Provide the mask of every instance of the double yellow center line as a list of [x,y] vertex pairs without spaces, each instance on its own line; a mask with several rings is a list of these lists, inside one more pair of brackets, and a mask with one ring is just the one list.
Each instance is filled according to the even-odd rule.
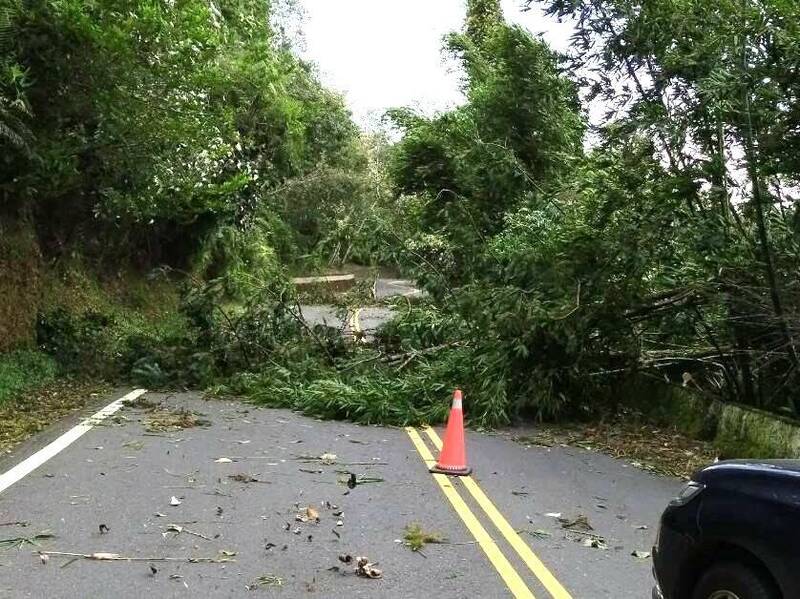
[[351,334],[355,341],[363,341],[363,332],[360,320],[361,308],[355,308],[348,318],[348,326]]
[[[450,478],[442,474],[432,475],[455,510],[499,574],[514,597],[520,599],[535,599],[535,596],[519,574],[508,560],[455,488]],[[516,553],[554,599],[573,599],[567,591],[528,546],[486,495],[471,476],[459,477],[468,492]],[[431,467],[436,463],[433,456],[416,429],[409,426],[406,430],[414,446],[427,466]],[[431,427],[423,430],[437,449],[441,449],[442,443],[437,433]]]

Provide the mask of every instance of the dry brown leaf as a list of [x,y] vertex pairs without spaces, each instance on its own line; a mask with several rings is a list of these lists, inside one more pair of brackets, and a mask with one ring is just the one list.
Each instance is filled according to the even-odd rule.
[[375,567],[375,564],[370,562],[368,557],[363,556],[355,557],[356,561],[356,567],[355,571],[357,575],[372,579],[378,579],[382,577],[382,570]]

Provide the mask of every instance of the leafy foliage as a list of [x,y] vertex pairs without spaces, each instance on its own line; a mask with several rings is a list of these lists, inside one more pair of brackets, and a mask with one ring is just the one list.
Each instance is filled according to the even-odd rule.
[[[723,397],[779,411],[800,411],[792,390],[800,373],[798,279],[798,183],[800,8],[789,1],[539,0],[550,15],[576,20],[575,52],[563,57],[523,29],[504,22],[498,0],[469,0],[464,30],[446,37],[446,49],[461,65],[466,104],[431,118],[401,107],[386,114],[402,139],[359,136],[340,97],[320,86],[312,67],[292,54],[286,32],[274,23],[279,7],[266,0],[229,3],[36,0],[22,4],[6,0],[0,19],[0,214],[34,222],[44,258],[57,261],[77,252],[102,265],[133,262],[141,269],[180,273],[185,285],[177,326],[130,327],[114,312],[43,310],[39,324],[40,346],[69,368],[115,356],[118,371],[152,386],[209,386],[320,416],[399,424],[439,421],[448,409],[442,398],[457,384],[469,394],[471,422],[492,427],[526,413],[542,419],[588,413],[605,406],[618,379],[635,372],[682,382]],[[351,262],[395,264],[415,276],[429,294],[419,304],[398,303],[374,350],[352,345],[331,329],[310,326],[299,317],[298,299],[285,280],[292,270]],[[588,102],[608,110],[589,131],[583,109]]]
[[269,200],[291,185],[286,182],[323,168],[359,170],[363,165],[357,132],[340,97],[321,87],[311,66],[296,58],[270,24],[272,3],[266,0],[213,4],[196,0],[170,5],[159,2],[57,2],[38,0],[4,12],[0,30],[13,29],[14,35],[0,34],[0,108],[2,140],[18,149],[28,148],[37,159],[27,161],[21,151],[6,156],[0,175],[5,212],[34,211],[44,253],[59,257],[75,249],[104,261],[137,253],[141,267],[165,263],[185,269],[206,244],[239,231],[266,244],[281,234],[283,213]]
[[[640,2],[633,0],[542,1],[550,14],[577,22],[574,56],[560,58],[524,31],[503,23],[495,3],[470,2],[465,32],[449,37],[449,46],[463,62],[468,104],[430,120],[403,110],[390,114],[405,135],[393,150],[390,172],[399,194],[413,194],[421,208],[416,232],[405,240],[406,255],[434,299],[439,321],[464,323],[446,341],[461,340],[476,358],[460,378],[484,381],[504,418],[530,410],[541,418],[601,408],[615,378],[638,371],[685,381],[730,398],[774,409],[795,407],[789,389],[797,371],[795,277],[799,257],[795,235],[796,205],[792,193],[799,175],[790,150],[798,117],[789,107],[796,92],[794,72],[797,6],[783,2]],[[594,148],[586,155],[581,144],[584,131],[574,80],[588,102],[600,98],[609,109],[595,135]]]
[[55,361],[42,353],[29,350],[21,350],[0,355],[0,404],[22,392],[52,381],[56,374],[57,368]]

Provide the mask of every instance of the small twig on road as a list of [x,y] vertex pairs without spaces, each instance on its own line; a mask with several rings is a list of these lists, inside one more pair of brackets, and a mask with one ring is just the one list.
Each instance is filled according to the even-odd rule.
[[209,495],[217,496],[232,497],[232,494],[228,493],[226,493],[218,489],[216,489],[212,492],[204,492],[204,494]]
[[458,546],[474,545],[478,543],[477,541],[472,541],[456,542],[445,540],[443,540],[438,543],[440,544]]
[[[384,461],[369,461],[367,462],[335,462],[336,465],[347,466],[359,466],[382,465],[389,465],[389,463]],[[304,463],[316,463],[320,461],[318,458],[299,458],[295,458]],[[345,471],[337,470],[337,472],[342,473],[349,473],[349,471]],[[332,464],[326,464],[322,463],[325,465],[334,465]]]
[[163,468],[164,472],[170,476],[182,478],[191,477],[199,473],[199,470],[195,470],[195,471],[183,474],[179,473],[172,472],[168,469],[167,468]]
[[38,551],[33,554],[60,557],[66,557],[96,561],[116,561],[139,562],[171,562],[194,563],[229,563],[237,561],[228,557],[217,558],[207,557],[137,557],[122,556],[118,554],[101,552],[86,554],[70,552],[52,551]]
[[570,534],[580,535],[596,539],[605,541],[610,539],[598,534],[585,531],[570,529],[566,529],[565,533],[565,537],[568,538]]
[[173,532],[177,534],[185,533],[194,536],[201,538],[205,540],[212,540],[211,538],[197,532],[176,524],[171,524],[167,526],[165,534],[169,532]]

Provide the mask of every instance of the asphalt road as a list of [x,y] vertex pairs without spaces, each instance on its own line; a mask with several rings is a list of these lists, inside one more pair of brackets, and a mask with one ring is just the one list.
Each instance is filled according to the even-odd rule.
[[[512,533],[566,592],[558,598],[649,598],[651,560],[632,557],[633,550],[650,550],[660,512],[682,483],[635,469],[628,463],[581,449],[525,447],[502,435],[467,432],[468,456],[475,473],[470,481],[444,479],[448,494],[456,493],[464,503],[457,511],[427,468],[411,436],[418,435],[426,451],[437,452],[427,433],[313,420],[286,411],[254,407],[233,401],[205,400],[194,394],[146,394],[146,400],[203,414],[208,425],[167,432],[146,432],[147,410],[125,407],[0,494],[0,540],[51,531],[55,537],[18,548],[0,548],[0,597],[94,598],[163,597],[239,597],[254,596],[344,598],[509,597],[514,595],[467,525],[466,507],[530,594],[538,599],[556,596],[529,567],[497,525],[497,514],[519,533]],[[398,542],[410,522],[446,536],[448,543],[428,545],[420,555]],[[552,512],[573,520],[583,514],[608,548],[585,547],[585,535],[564,530]],[[24,459],[74,423],[68,422],[25,445],[0,463],[0,474]],[[44,565],[36,550],[81,553],[109,552],[146,560],[108,562],[52,556]],[[367,556],[384,572],[380,580],[359,577],[338,555]],[[151,560],[162,557],[227,559],[219,564]],[[347,487],[347,472],[383,480]],[[497,511],[492,518],[476,499],[475,486]],[[319,514],[320,522],[297,521],[309,505]],[[258,578],[278,576],[282,586],[258,585]],[[335,453],[333,463],[301,459]],[[230,478],[237,474],[260,482],[243,482]]]
[[[355,312],[343,314],[341,310],[329,305],[303,305],[300,310],[304,319],[311,324],[321,324],[342,330],[344,334],[352,335],[356,330],[364,333],[365,338],[369,340],[380,325],[388,320],[391,316],[391,309],[383,306],[371,306],[362,308]],[[424,293],[415,287],[413,280],[378,278],[375,281],[375,299],[380,300],[400,296],[410,298],[415,298],[420,296]]]

